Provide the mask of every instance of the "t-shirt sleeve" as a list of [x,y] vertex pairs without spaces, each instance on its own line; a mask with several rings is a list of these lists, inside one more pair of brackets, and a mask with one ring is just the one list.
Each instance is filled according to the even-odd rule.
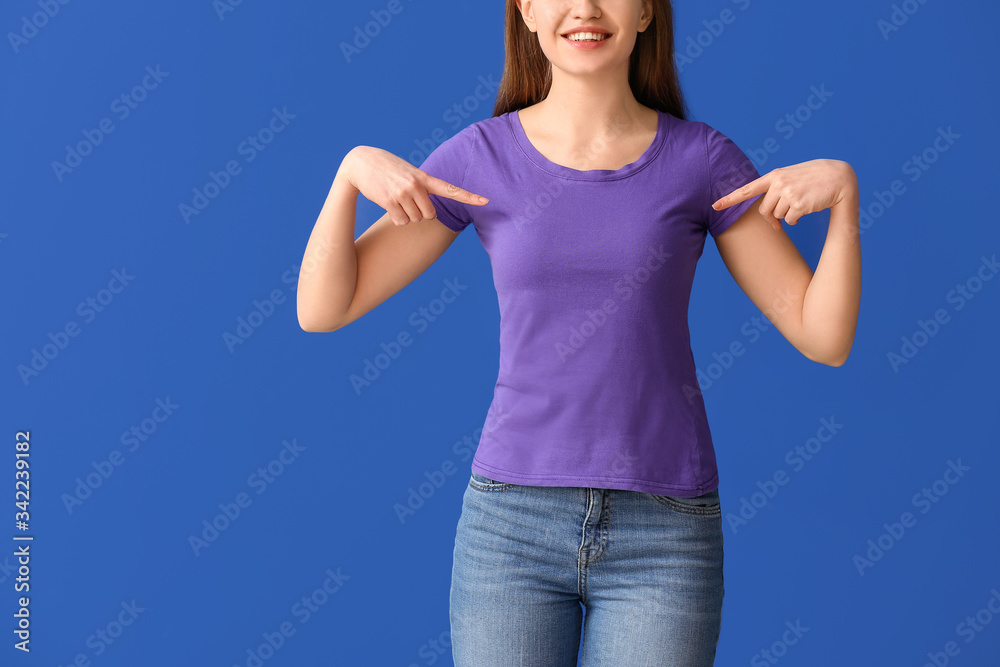
[[[431,175],[466,190],[466,178],[470,167],[477,138],[477,128],[470,125],[443,142],[428,155],[419,168]],[[438,220],[453,231],[462,232],[472,221],[470,205],[453,199],[429,193],[429,198],[434,206]]]
[[714,239],[729,227],[747,210],[758,202],[761,195],[757,195],[724,209],[717,211],[711,206],[715,201],[761,176],[751,161],[733,141],[720,132],[707,125],[706,146],[708,161],[709,187],[709,198],[706,204],[706,226]]

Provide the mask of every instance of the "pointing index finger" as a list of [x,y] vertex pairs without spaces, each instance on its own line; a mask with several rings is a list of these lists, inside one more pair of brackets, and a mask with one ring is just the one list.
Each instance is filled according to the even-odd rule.
[[719,199],[711,205],[714,210],[721,210],[746,200],[752,197],[766,192],[769,184],[768,175],[764,175],[744,185]]
[[465,190],[444,180],[428,174],[426,187],[429,193],[474,205],[485,205],[489,200],[485,197]]

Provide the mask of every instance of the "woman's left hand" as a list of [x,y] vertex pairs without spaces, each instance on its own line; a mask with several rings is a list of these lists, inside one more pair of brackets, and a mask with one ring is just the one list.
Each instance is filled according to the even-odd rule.
[[857,178],[851,165],[844,161],[829,159],[817,159],[776,169],[750,182],[716,201],[713,205],[714,210],[721,210],[765,192],[758,209],[777,231],[781,227],[781,218],[785,219],[788,224],[795,225],[802,216],[835,206],[849,194],[858,192]]

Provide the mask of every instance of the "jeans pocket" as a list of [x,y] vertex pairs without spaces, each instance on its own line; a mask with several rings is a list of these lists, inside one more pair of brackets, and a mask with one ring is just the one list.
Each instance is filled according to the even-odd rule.
[[490,492],[504,491],[515,487],[516,485],[511,483],[495,480],[479,475],[478,473],[472,472],[470,477],[469,486],[479,491]]
[[661,504],[673,510],[689,514],[704,515],[721,515],[721,503],[718,489],[716,489],[695,497],[686,497],[650,494],[652,498]]

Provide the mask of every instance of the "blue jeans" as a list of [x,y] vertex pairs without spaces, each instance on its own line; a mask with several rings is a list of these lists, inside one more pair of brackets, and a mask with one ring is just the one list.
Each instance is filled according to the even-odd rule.
[[499,482],[472,472],[457,528],[450,596],[451,647],[456,667],[576,667],[581,650],[584,667],[710,667],[714,662],[720,630],[724,590],[722,517],[718,489],[693,498],[598,488],[530,486]]

